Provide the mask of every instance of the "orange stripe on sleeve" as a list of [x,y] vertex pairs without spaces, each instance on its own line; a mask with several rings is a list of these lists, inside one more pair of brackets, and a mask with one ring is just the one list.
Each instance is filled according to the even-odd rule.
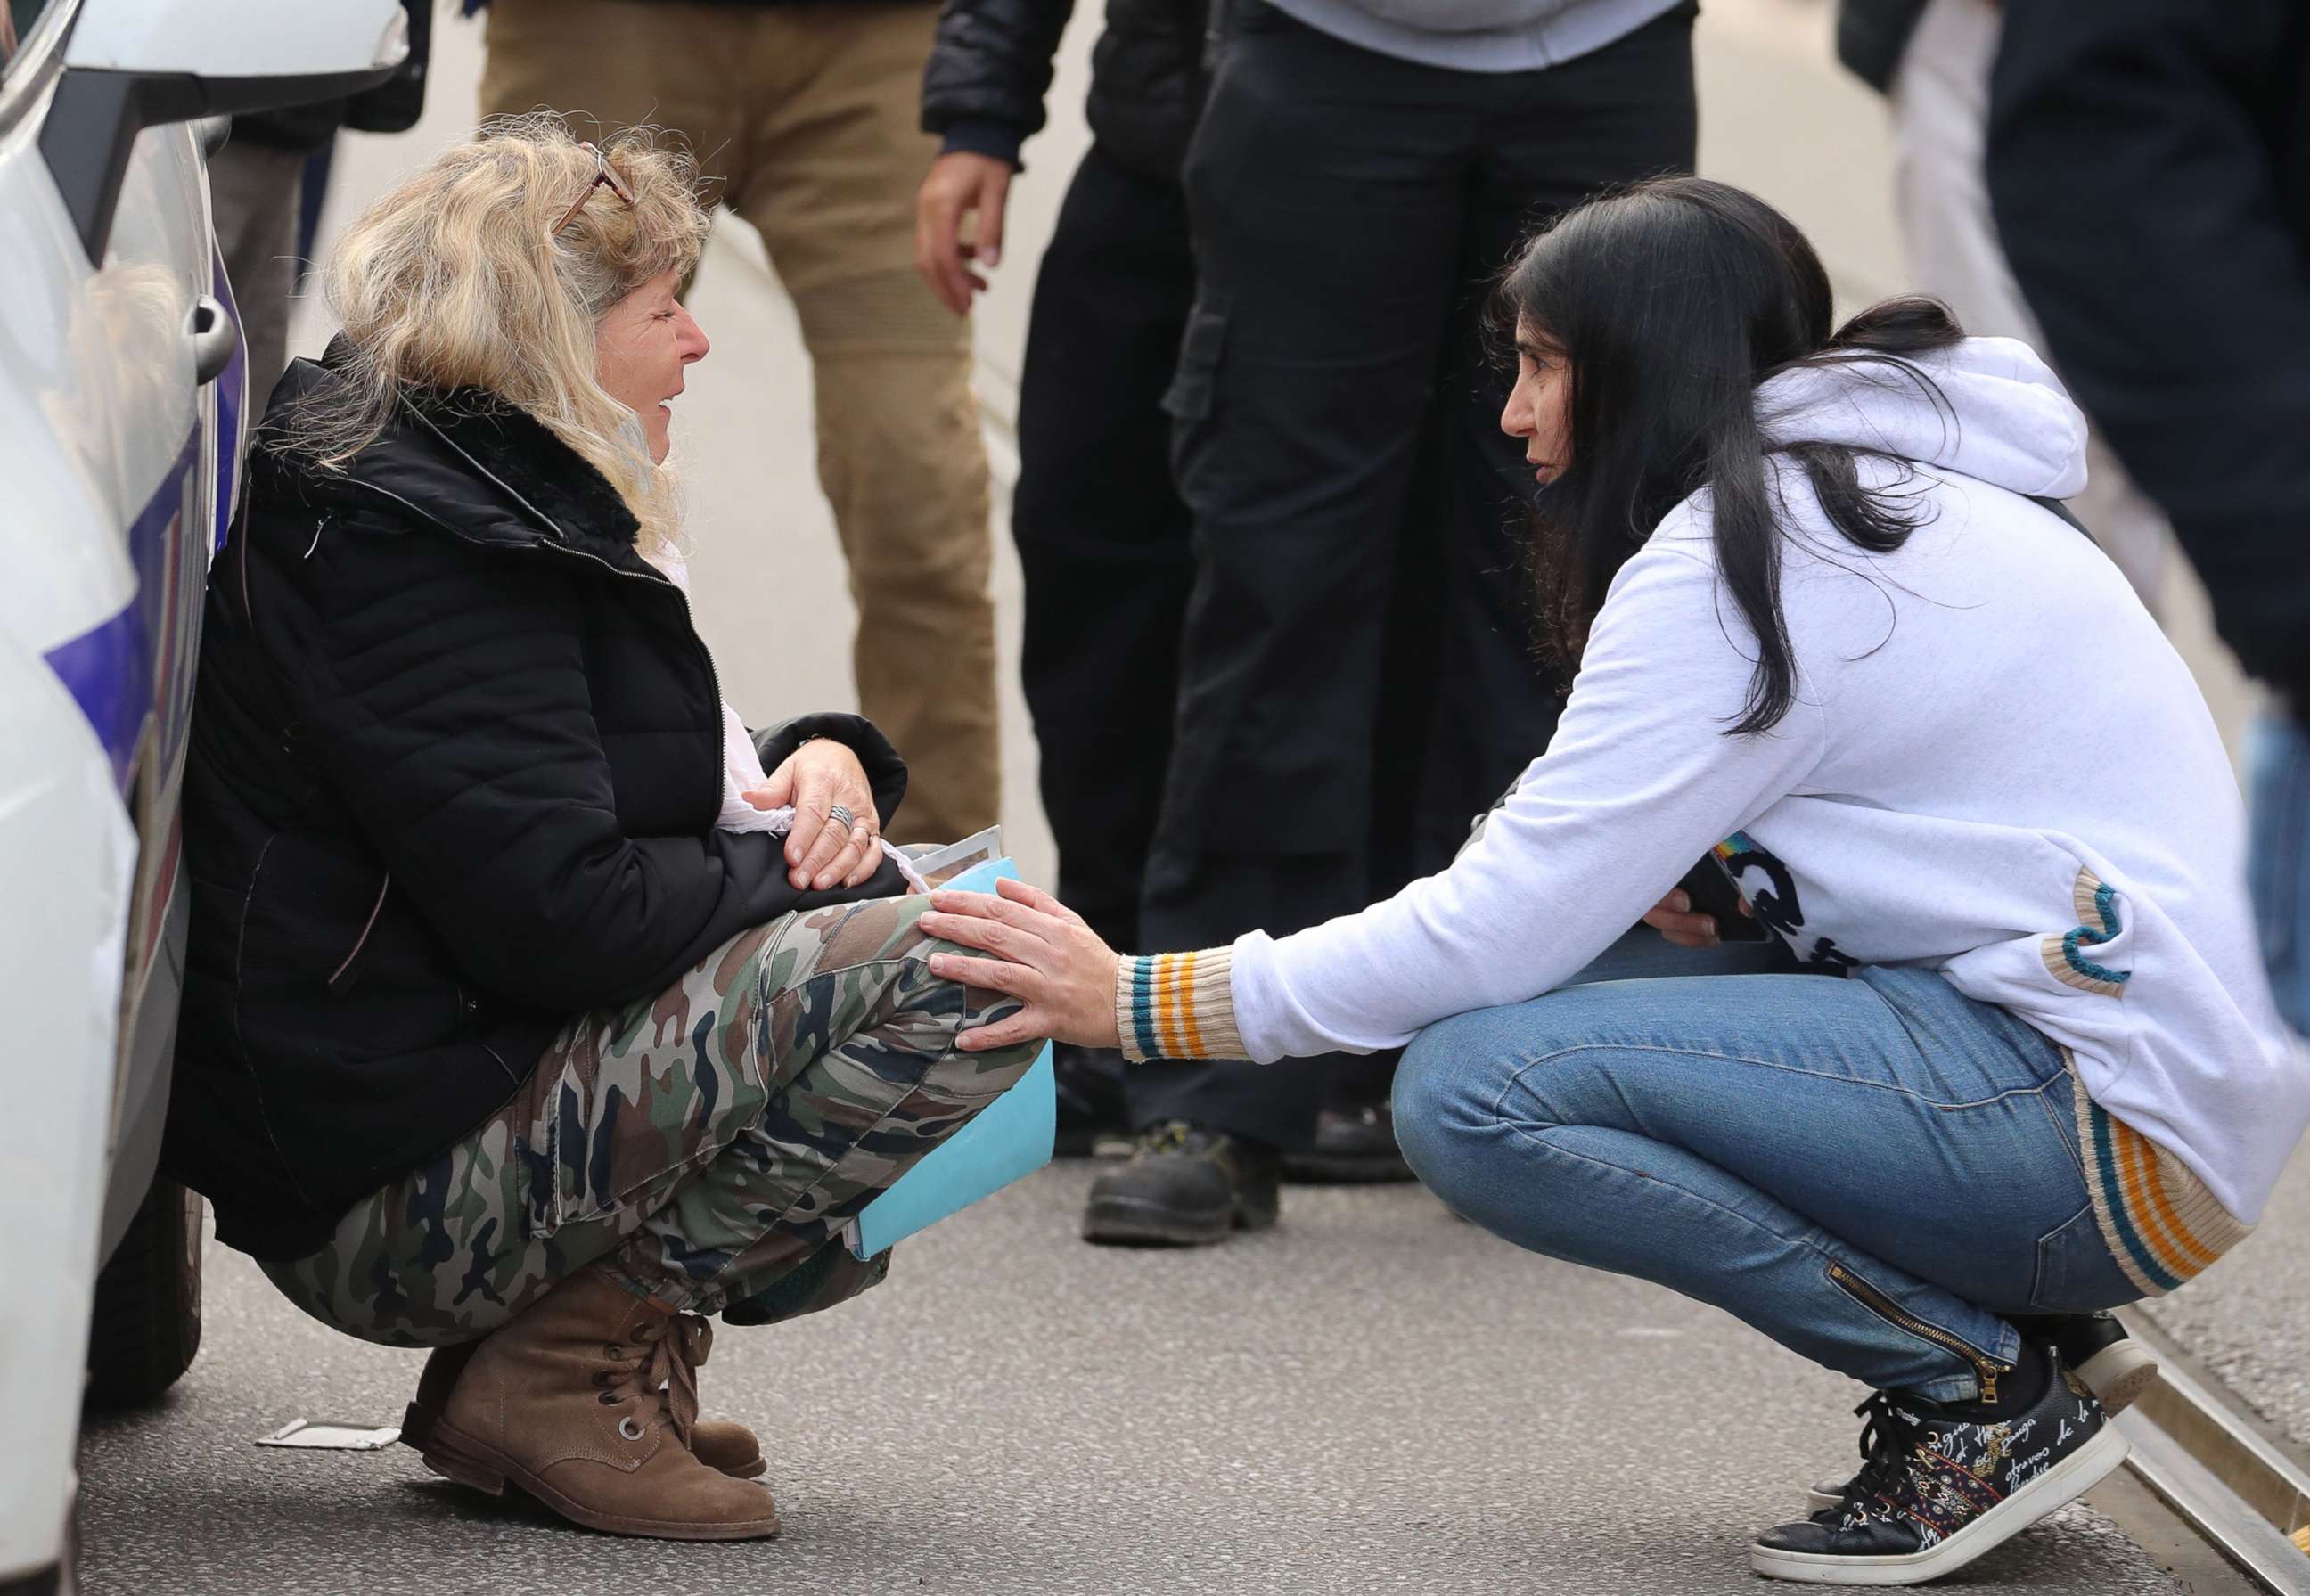
[[1185,976],[1183,980],[1180,1016],[1184,1032],[1185,1056],[1199,1058],[1206,1056],[1204,1040],[1196,1014],[1196,955],[1190,954],[1185,957]]
[[1160,960],[1160,976],[1157,995],[1157,1019],[1166,1054],[1172,1056],[1193,1056],[1183,1053],[1185,1032],[1179,1019],[1182,985],[1191,958],[1182,955],[1167,955]]
[[2175,1262],[2170,1248],[2146,1220],[2149,1217],[2146,1193],[2142,1189],[2142,1173],[2138,1143],[2132,1131],[2113,1116],[2110,1122],[2112,1146],[2120,1188],[2119,1197],[2144,1245],[2152,1248],[2169,1270]]
[[2215,1261],[2216,1255],[2204,1250],[2178,1219],[2167,1201],[2146,1140],[2126,1127],[2120,1146],[2130,1172],[2128,1191],[2138,1185],[2143,1193],[2144,1206],[2156,1220],[2155,1231],[2145,1227],[2175,1272],[2187,1276],[2198,1273]]

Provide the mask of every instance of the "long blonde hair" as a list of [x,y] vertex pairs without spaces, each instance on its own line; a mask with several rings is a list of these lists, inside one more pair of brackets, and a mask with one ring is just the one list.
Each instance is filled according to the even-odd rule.
[[[623,297],[656,275],[694,268],[710,224],[689,154],[660,144],[651,129],[628,129],[601,141],[601,152],[633,203],[629,206],[605,185],[588,189],[597,160],[552,113],[493,118],[369,206],[343,234],[324,272],[326,298],[349,338],[353,356],[339,371],[346,387],[290,420],[285,442],[325,469],[340,470],[387,425],[404,387],[480,388],[530,414],[611,482],[639,522],[638,545],[646,554],[673,545],[678,532],[673,478],[650,460],[632,411],[610,395],[596,377],[595,329]],[[559,232],[553,225],[582,191],[586,200]]]

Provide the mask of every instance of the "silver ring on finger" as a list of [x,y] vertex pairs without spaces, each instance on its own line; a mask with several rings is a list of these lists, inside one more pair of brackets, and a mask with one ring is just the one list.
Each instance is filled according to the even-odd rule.
[[838,803],[831,805],[829,813],[829,820],[847,831],[853,828],[855,819],[853,811],[844,805]]

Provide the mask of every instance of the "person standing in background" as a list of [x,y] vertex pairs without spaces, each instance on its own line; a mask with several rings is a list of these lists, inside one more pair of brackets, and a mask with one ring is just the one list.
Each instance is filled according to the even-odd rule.
[[832,0],[803,6],[763,0],[495,0],[489,7],[481,102],[485,115],[553,108],[585,137],[596,128],[650,123],[682,137],[728,207],[758,230],[795,308],[813,368],[820,483],[832,507],[860,617],[853,658],[861,709],[908,750],[913,785],[896,841],[951,840],[996,822],[1000,775],[986,459],[970,385],[970,325],[946,311],[914,273],[914,191],[935,145],[916,129],[916,91],[937,15],[931,0]]
[[334,142],[344,112],[344,101],[335,100],[234,117],[230,137],[206,161],[213,221],[218,249],[231,286],[247,360],[249,410],[260,415],[287,363],[288,317],[300,265],[299,228],[303,178],[308,158]]
[[249,414],[260,415],[287,363],[288,323],[299,271],[309,247],[301,222],[308,160],[331,147],[341,127],[390,134],[413,127],[422,111],[430,37],[430,0],[404,0],[409,20],[409,55],[394,78],[360,95],[233,117],[230,139],[206,160],[213,229],[233,294],[247,359]]
[[[1179,170],[1203,96],[1203,0],[1110,0],[1087,106],[1095,139],[1077,167],[1038,270],[1017,405],[1020,468],[1011,521],[1026,584],[1021,680],[1039,743],[1039,793],[1058,848],[1060,892],[1114,945],[1137,947],[1142,874],[1169,752],[1180,634],[1194,575],[1190,518],[1173,485],[1161,397],[1171,378],[1195,282]],[[962,317],[999,256],[1009,186],[1024,142],[1042,127],[1054,57],[1073,0],[946,0],[922,86],[922,124],[942,144],[917,197],[916,265],[949,309]],[[1100,1132],[1125,1130],[1120,1054],[1058,1048],[1061,1152],[1087,1155]]]
[[2248,672],[2274,688],[2279,701],[2254,733],[2249,871],[2278,1006],[2297,1031],[2310,1028],[2310,0],[2103,0],[2091,7],[2010,0],[1991,98],[1987,186],[2015,272],[2066,377],[2137,480],[2161,504],[2209,591],[2219,631]]
[[[1984,170],[1991,68],[1998,49],[2000,0],[1841,0],[1837,44],[1843,64],[1889,98],[1893,137],[1894,182],[1911,287],[1948,302],[1975,335],[2010,336],[2042,348],[2044,339],[2008,265],[1992,214]],[[2163,514],[2134,484],[2097,429],[2089,436],[2089,481],[2071,506],[2154,615],[2158,615],[2170,534]]]
[[[1173,419],[1177,480],[1194,516],[1196,576],[1185,632],[1174,742],[1147,875],[1139,946],[1162,950],[1211,945],[1257,926],[1293,930],[1348,912],[1449,861],[1477,813],[1550,743],[1561,686],[1538,662],[1522,551],[1528,469],[1494,425],[1507,379],[1483,354],[1484,288],[1518,236],[1602,188],[1692,168],[1697,135],[1689,0],[1470,0],[1412,7],[1393,0],[1233,0],[1185,181],[1200,283],[1166,406]],[[1133,1071],[1125,1080],[1137,1151],[1092,1186],[1084,1232],[1092,1242],[1207,1245],[1274,1221],[1281,1152],[1307,1146],[1340,1060],[1317,1059],[1254,1072],[1190,1063]]]

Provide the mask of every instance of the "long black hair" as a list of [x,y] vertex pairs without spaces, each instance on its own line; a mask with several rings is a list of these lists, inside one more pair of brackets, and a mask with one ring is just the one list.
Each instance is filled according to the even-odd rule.
[[[1931,299],[1897,299],[1871,307],[1832,332],[1830,283],[1815,251],[1791,221],[1750,194],[1706,178],[1659,178],[1573,209],[1523,247],[1503,278],[1495,306],[1498,321],[1568,363],[1570,463],[1539,495],[1534,561],[1550,647],[1574,664],[1613,577],[1673,506],[1705,487],[1709,492],[1719,574],[1759,642],[1759,655],[1734,735],[1766,732],[1783,719],[1793,701],[1794,664],[1779,596],[1780,535],[1754,392],[1767,377],[1801,366],[1889,360],[1898,377],[1918,384],[1955,423],[1932,379],[1903,358],[1947,348],[1964,335],[1947,308]],[[1877,553],[1897,550],[1914,528],[1917,503],[1900,493],[1863,487],[1852,447],[1802,442],[1785,448],[1806,473],[1829,521],[1854,545]]]

